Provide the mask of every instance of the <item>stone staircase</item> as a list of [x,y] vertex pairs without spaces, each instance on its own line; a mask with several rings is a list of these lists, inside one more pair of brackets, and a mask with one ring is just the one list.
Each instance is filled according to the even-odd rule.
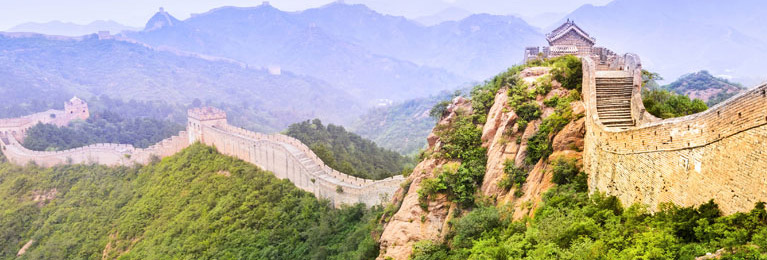
[[621,128],[626,128],[636,126],[631,114],[631,97],[633,85],[633,78],[628,75],[628,73],[620,71],[608,71],[597,74],[596,81],[597,113],[602,124],[608,127]]
[[281,145],[300,162],[300,163],[310,174],[326,180],[337,185],[345,186],[349,185],[342,182],[342,181],[332,177],[323,167],[319,165],[313,160],[305,153],[299,149],[291,145],[285,144]]

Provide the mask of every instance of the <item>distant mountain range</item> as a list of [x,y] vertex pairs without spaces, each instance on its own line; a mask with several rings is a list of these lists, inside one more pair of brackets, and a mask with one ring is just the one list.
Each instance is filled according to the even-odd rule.
[[224,104],[252,112],[249,120],[251,128],[269,132],[278,131],[293,122],[318,117],[331,122],[344,122],[355,118],[362,110],[359,102],[347,93],[319,79],[285,72],[275,76],[264,70],[251,68],[241,63],[176,52],[158,50],[141,44],[115,40],[101,40],[95,35],[74,38],[45,36],[32,34],[7,34],[0,34],[0,92],[3,97],[3,110],[17,110],[31,102],[62,103],[74,94],[87,99],[102,95],[125,100],[160,100],[175,104],[190,104],[196,99],[209,104]]
[[117,33],[129,30],[141,30],[137,28],[123,25],[113,21],[95,21],[85,25],[56,21],[50,21],[52,22],[40,23],[26,23],[15,26],[7,30],[9,32],[32,32],[50,35],[73,36],[80,36],[88,34],[96,33],[100,31],[109,31],[112,33]]
[[345,90],[363,101],[383,99],[401,100],[434,94],[442,90],[453,89],[462,83],[484,79],[520,61],[523,47],[543,39],[537,30],[518,18],[507,16],[474,15],[458,22],[449,22],[429,27],[404,18],[379,14],[364,6],[334,3],[322,7],[298,12],[283,12],[269,5],[248,8],[234,7],[221,7],[180,22],[166,12],[159,12],[148,22],[144,31],[125,33],[125,36],[154,46],[162,46],[240,60],[252,66],[278,66],[283,69],[322,79]]
[[[13,111],[23,111],[68,99],[74,94],[86,97],[104,94],[113,98],[166,101],[186,105],[196,98],[241,112],[239,121],[256,130],[277,131],[294,122],[316,117],[335,123],[350,123],[374,104],[394,102],[397,106],[370,111],[354,128],[388,148],[407,147],[399,151],[411,152],[421,144],[407,144],[412,137],[405,132],[425,132],[416,120],[430,120],[416,116],[432,102],[428,97],[484,80],[521,61],[524,47],[545,45],[544,33],[554,28],[538,29],[519,17],[481,14],[468,15],[459,9],[447,10],[417,21],[378,13],[365,6],[337,3],[297,12],[281,11],[267,4],[254,7],[222,7],[181,20],[162,10],[148,20],[145,27],[120,33],[117,40],[98,40],[95,35],[74,39],[30,35],[0,36],[0,94],[27,101],[0,105]],[[671,80],[692,72],[703,70],[749,86],[767,78],[767,18],[762,10],[767,10],[767,2],[742,0],[723,2],[715,0],[644,1],[616,0],[604,6],[585,5],[567,15],[554,13],[525,18],[540,26],[556,19],[571,19],[597,39],[597,44],[619,52],[639,53],[645,68]],[[108,22],[79,27],[82,31],[58,28],[57,32],[92,33],[100,30],[121,31],[123,27]],[[18,26],[12,30],[44,31],[58,27],[57,23]],[[396,125],[394,117],[420,129],[412,131]],[[383,125],[382,129],[366,129],[365,124]]]
[[452,21],[456,21],[461,20],[474,14],[466,10],[456,7],[449,7],[437,13],[430,15],[420,17],[413,19],[423,25],[428,26],[438,25],[443,22]]

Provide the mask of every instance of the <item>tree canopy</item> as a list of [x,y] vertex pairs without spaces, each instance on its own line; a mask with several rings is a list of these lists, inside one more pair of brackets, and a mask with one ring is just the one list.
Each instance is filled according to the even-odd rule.
[[[19,167],[0,160],[0,247],[0,259],[287,259],[372,259],[378,254],[378,247],[371,233],[381,212],[380,206],[369,209],[361,204],[334,209],[327,200],[318,200],[310,193],[300,190],[292,184],[241,160],[221,155],[213,148],[196,144],[175,155],[142,167],[109,167],[93,165],[74,165],[46,168],[33,166]],[[31,245],[21,257],[15,257],[20,248],[31,240]]]
[[85,121],[74,121],[64,128],[49,124],[38,124],[28,130],[23,144],[26,148],[39,151],[52,150],[65,150],[96,143],[111,143],[130,144],[136,147],[145,148],[174,135],[183,130],[185,126],[169,121],[150,118],[138,118],[128,119],[112,112],[107,111],[94,113]]
[[287,128],[286,134],[299,140],[305,144],[330,167],[346,174],[368,179],[381,179],[400,174],[413,164],[412,160],[397,153],[380,147],[373,142],[353,133],[346,131],[343,127],[329,124],[325,127],[319,119],[315,119],[293,124]]

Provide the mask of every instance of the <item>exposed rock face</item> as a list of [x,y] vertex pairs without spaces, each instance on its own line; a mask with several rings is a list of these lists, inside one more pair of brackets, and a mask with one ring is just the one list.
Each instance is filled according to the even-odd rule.
[[[418,200],[418,191],[423,180],[435,176],[435,171],[448,162],[443,160],[427,159],[417,165],[407,181],[411,182],[406,192],[401,187],[394,199],[395,203],[402,201],[400,208],[385,225],[380,241],[381,247],[379,258],[391,257],[395,259],[407,259],[412,252],[413,243],[425,239],[439,241],[444,236],[449,218],[454,207],[444,196],[437,196],[429,200],[427,210],[422,209]],[[471,107],[469,102],[465,98],[457,97],[447,109],[448,114],[437,124],[446,125],[456,118],[456,114],[458,110],[470,111]],[[438,150],[441,144],[437,135],[433,133],[429,136],[429,146],[428,151]]]
[[[482,146],[487,148],[487,159],[486,172],[478,192],[483,196],[494,198],[497,204],[508,204],[514,209],[512,217],[518,219],[529,216],[541,201],[542,194],[552,187],[549,162],[561,156],[569,158],[580,158],[585,131],[583,119],[577,120],[565,126],[563,130],[553,137],[553,154],[544,160],[539,161],[530,170],[526,183],[521,187],[523,195],[517,198],[514,194],[515,189],[510,192],[498,186],[498,182],[504,177],[504,161],[513,160],[517,166],[523,166],[527,147],[527,139],[537,132],[542,120],[538,119],[529,122],[525,128],[520,129],[517,123],[518,116],[508,105],[508,89],[501,89],[495,96],[494,103],[488,113],[487,120],[482,129]],[[385,226],[380,240],[381,248],[379,259],[390,257],[394,259],[406,259],[411,255],[413,244],[420,240],[427,239],[437,242],[441,242],[448,230],[448,223],[456,207],[443,196],[429,199],[428,211],[424,211],[419,204],[417,191],[421,188],[421,183],[424,179],[436,176],[435,171],[448,162],[443,160],[424,159],[407,179],[412,183],[406,190],[400,189],[394,199],[395,204],[402,200],[401,206]],[[458,97],[448,108],[447,115],[437,124],[446,125],[456,118],[456,110],[470,111],[471,106],[468,100]],[[536,100],[541,107],[543,113],[546,117],[555,111],[551,108],[547,108],[542,105],[543,100],[554,95],[564,97],[568,92],[554,81],[550,94],[544,97],[539,96]],[[524,82],[532,82],[549,72],[544,67],[522,72]],[[433,133],[428,136],[429,152],[438,150],[442,145],[437,134]],[[573,114],[583,114],[584,110],[581,102],[573,102]]]

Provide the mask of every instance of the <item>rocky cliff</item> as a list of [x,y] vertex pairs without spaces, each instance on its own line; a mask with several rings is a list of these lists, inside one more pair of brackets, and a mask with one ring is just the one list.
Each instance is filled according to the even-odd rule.
[[[541,195],[552,186],[549,162],[559,157],[576,158],[580,164],[581,153],[585,131],[583,119],[570,120],[560,131],[549,136],[552,153],[534,163],[526,163],[528,139],[538,132],[545,118],[555,113],[555,108],[547,105],[551,99],[565,99],[571,92],[552,80],[550,91],[536,91],[536,87],[540,86],[542,78],[549,77],[549,69],[539,67],[525,69],[512,77],[527,88],[528,93],[538,93],[530,102],[539,108],[540,117],[528,122],[514,110],[509,99],[513,99],[509,85],[501,86],[496,93],[487,114],[485,123],[477,126],[481,128],[481,146],[486,149],[487,160],[486,169],[475,193],[477,202],[505,205],[511,210],[507,217],[518,219],[531,215],[541,199]],[[431,197],[425,205],[419,202],[419,192],[425,179],[436,177],[443,168],[454,162],[434,155],[444,148],[444,143],[437,130],[454,124],[460,113],[480,113],[472,110],[472,101],[459,97],[450,105],[428,139],[428,146],[423,160],[419,163],[400,190],[396,194],[392,204],[402,206],[389,218],[385,216],[386,221],[380,241],[381,248],[379,259],[406,259],[411,255],[414,243],[421,240],[442,241],[450,231],[451,219],[462,215],[471,210],[451,201],[443,194]],[[522,185],[515,185],[510,189],[504,183],[504,178],[509,178],[505,164],[511,164],[528,172],[526,180]],[[581,101],[574,101],[569,103],[573,118],[580,118],[584,111]]]

